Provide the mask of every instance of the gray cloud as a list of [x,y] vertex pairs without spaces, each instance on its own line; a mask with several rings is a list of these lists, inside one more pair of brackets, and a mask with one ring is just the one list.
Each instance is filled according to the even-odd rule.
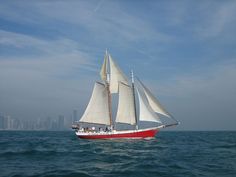
[[90,73],[93,73],[99,69],[95,65],[96,61],[90,58],[90,56],[85,53],[78,50],[78,43],[67,39],[60,39],[56,41],[44,40],[25,35],[15,33],[7,32],[1,30],[0,32],[1,40],[0,41],[1,45],[20,47],[22,50],[28,46],[32,46],[30,47],[38,50],[43,53],[41,55],[29,56],[25,55],[21,56],[0,56],[0,78],[1,82],[0,87],[0,100],[1,110],[12,115],[13,117],[26,118],[34,118],[38,115],[46,114],[42,116],[53,115],[63,113],[68,115],[70,111],[76,107],[84,106],[83,102],[88,97],[90,88],[88,85],[92,85],[92,83],[96,78],[95,76],[91,76]]
[[210,3],[202,5],[200,10],[202,13],[203,18],[198,26],[195,31],[199,38],[200,37],[205,38],[212,37],[216,37],[220,35],[225,35],[224,32],[226,32],[229,27],[235,26],[235,22],[236,22],[235,18],[236,14],[236,2],[234,1],[226,1],[228,2],[222,4],[216,3]]

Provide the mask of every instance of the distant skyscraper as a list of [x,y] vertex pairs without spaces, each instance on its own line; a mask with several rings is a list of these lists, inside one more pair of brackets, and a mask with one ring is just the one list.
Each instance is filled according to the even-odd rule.
[[20,129],[21,129],[21,124],[20,120],[16,119],[12,119],[12,122],[11,129],[15,130]]
[[58,130],[58,122],[54,120],[53,119],[51,126],[51,130]]
[[3,123],[4,129],[9,129],[10,127],[10,121],[11,117],[9,116],[4,116],[4,125]]
[[73,111],[73,123],[77,121],[78,121],[77,114],[77,110],[75,108]]
[[0,114],[0,129],[4,129],[4,116]]
[[14,119],[10,118],[8,126],[10,126],[7,128],[13,130],[14,128]]
[[71,125],[73,124],[73,115],[72,115],[65,117],[64,128],[67,129],[71,129]]
[[65,122],[64,117],[63,115],[59,115],[58,120],[58,128],[59,130],[63,130],[64,128],[64,120]]
[[48,130],[52,129],[52,121],[51,117],[47,117],[46,121],[45,122],[45,129]]
[[5,130],[10,129],[10,123],[11,117],[9,116],[5,116],[7,115],[0,114],[0,129],[4,129]]

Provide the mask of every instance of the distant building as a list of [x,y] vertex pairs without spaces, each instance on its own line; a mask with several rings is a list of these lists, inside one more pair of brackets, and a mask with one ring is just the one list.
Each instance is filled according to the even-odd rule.
[[60,115],[56,118],[49,117],[45,118],[31,119],[33,120],[21,119],[11,118],[11,116],[7,116],[3,114],[0,113],[0,130],[56,130],[54,131],[61,130],[65,130],[70,129],[73,117],[77,118],[77,110],[76,112],[75,110],[74,115],[72,115],[67,118],[66,119],[64,115]]
[[15,130],[17,130],[21,129],[22,126],[20,125],[22,125],[20,120],[16,119],[11,119],[11,122],[10,129]]
[[6,117],[5,115],[5,120],[4,125],[5,123],[5,129],[8,129],[6,130],[10,129],[11,117],[7,115]]
[[76,108],[74,111],[73,109],[73,120],[72,120],[74,124],[77,120],[78,122],[78,116]]
[[0,130],[3,129],[4,129],[4,116],[0,114]]
[[63,130],[65,128],[64,125],[65,119],[63,115],[59,115],[58,120],[58,128],[59,130]]
[[52,129],[52,121],[51,117],[47,117],[46,121],[45,122],[45,129],[48,130]]
[[1,113],[0,118],[0,129],[5,130],[7,130],[11,128],[11,117],[10,116],[2,115]]

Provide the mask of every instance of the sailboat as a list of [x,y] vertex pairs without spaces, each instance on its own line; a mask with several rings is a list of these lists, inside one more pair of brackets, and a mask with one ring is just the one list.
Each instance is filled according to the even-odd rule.
[[[90,100],[84,113],[77,124],[71,126],[75,129],[75,132],[78,137],[84,139],[132,139],[153,138],[160,129],[172,126],[178,125],[179,123],[171,114],[164,109],[164,108],[151,92],[138,78],[134,77],[133,71],[131,71],[131,82],[130,84],[127,78],[113,59],[107,51],[105,52],[104,61],[100,73],[102,82],[95,82],[94,88]],[[113,121],[112,115],[112,94],[118,94],[118,103],[116,117],[115,121]],[[160,115],[170,119],[175,122],[170,124],[163,124],[160,118]],[[133,128],[130,129],[118,130],[116,124],[127,124]],[[143,122],[151,122],[155,125],[147,128],[140,128],[139,125]],[[106,129],[100,128],[96,130],[95,126],[88,128],[83,127],[83,124],[101,126],[106,126]],[[137,109],[138,105],[139,102],[139,109]]]

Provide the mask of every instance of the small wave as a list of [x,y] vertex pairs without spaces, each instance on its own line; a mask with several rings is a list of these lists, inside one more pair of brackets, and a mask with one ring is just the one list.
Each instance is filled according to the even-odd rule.
[[83,172],[68,172],[58,171],[56,172],[49,172],[33,176],[31,177],[56,177],[54,176],[59,177],[92,177],[94,176],[87,174],[89,173]]
[[91,175],[90,175],[86,172],[78,172],[59,170],[57,171],[50,171],[42,173],[39,173],[27,175],[24,174],[24,175],[15,174],[14,176],[14,174],[10,176],[7,177],[95,177]]
[[66,153],[69,151],[53,150],[39,150],[33,149],[31,150],[17,150],[1,152],[0,155],[3,156],[21,155],[25,156],[23,155],[34,155],[38,154],[45,155],[55,155],[57,153]]
[[224,145],[214,146],[214,148],[227,149],[235,149],[236,148],[236,144],[232,144],[234,145]]

